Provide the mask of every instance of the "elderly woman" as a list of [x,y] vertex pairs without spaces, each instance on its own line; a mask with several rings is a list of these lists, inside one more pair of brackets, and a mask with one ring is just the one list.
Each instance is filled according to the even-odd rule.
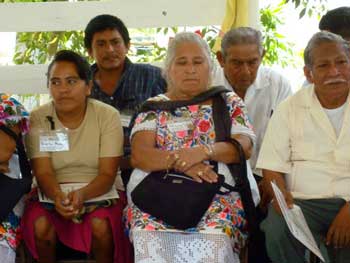
[[[23,158],[23,161],[26,162],[26,156],[20,156],[19,152],[16,152],[16,145],[22,144],[22,135],[28,132],[29,115],[22,105],[16,100],[0,93],[0,172],[0,176],[7,176],[13,179],[18,179],[24,176],[28,176],[31,178],[29,166],[26,166],[27,170],[20,169],[19,158]],[[20,241],[19,226],[20,218],[23,212],[23,200],[19,200],[15,206],[13,203],[18,201],[12,199],[12,197],[2,200],[2,210],[6,207],[5,211],[1,211],[1,214],[6,218],[0,222],[0,261],[4,263],[15,262],[16,253],[15,251]],[[0,185],[0,191],[4,192],[6,185]],[[30,188],[30,179],[29,181],[29,190]],[[10,201],[10,205],[6,203]],[[21,197],[18,195],[17,199]]]
[[[212,100],[208,99],[202,103],[179,108],[174,112],[159,110],[140,113],[137,117],[131,134],[132,156],[133,165],[137,168],[133,172],[127,189],[129,205],[125,211],[127,226],[130,231],[130,238],[134,241],[136,262],[232,262],[239,260],[237,256],[247,237],[246,222],[240,196],[237,192],[231,192],[223,195],[217,194],[206,212],[195,228],[188,229],[184,231],[177,230],[167,223],[143,211],[133,203],[131,196],[132,191],[150,172],[171,169],[183,172],[198,182],[217,182],[218,173],[225,175],[225,181],[233,183],[232,177],[225,164],[239,162],[239,156],[234,146],[228,142],[215,142],[215,132],[213,120]],[[156,101],[189,100],[208,90],[210,83],[210,75],[212,67],[208,45],[196,33],[178,33],[169,45],[164,70],[168,85],[168,92],[150,99]],[[226,103],[232,120],[231,136],[240,142],[248,159],[255,137],[247,117],[244,104],[236,94],[229,92],[226,96]],[[213,161],[218,163],[218,172],[207,162]],[[191,232],[191,235],[183,235],[182,232]],[[181,125],[189,121],[193,125]]]
[[[123,136],[119,113],[113,107],[89,98],[92,77],[88,62],[73,51],[59,51],[49,65],[47,75],[48,87],[53,100],[33,111],[30,116],[31,125],[32,129],[27,139],[28,153],[32,163],[33,172],[42,193],[48,198],[53,200],[53,204],[39,202],[36,190],[26,207],[22,223],[24,240],[31,253],[40,262],[55,262],[56,238],[65,245],[76,250],[89,253],[91,248],[97,262],[125,262],[129,260],[129,242],[124,233],[121,222],[122,211],[126,203],[125,194],[119,190],[119,198],[114,194],[109,198],[90,203],[85,201],[101,196],[114,189],[115,182],[117,188],[121,189],[120,179],[115,181],[120,158],[123,154]],[[65,190],[65,183],[82,183],[81,187]]]

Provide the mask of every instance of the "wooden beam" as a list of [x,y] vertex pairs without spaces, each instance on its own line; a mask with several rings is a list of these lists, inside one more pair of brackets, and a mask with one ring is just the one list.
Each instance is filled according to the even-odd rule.
[[170,26],[194,26],[219,25],[222,21],[225,9],[225,0],[177,0],[173,1],[157,0],[149,0],[145,1],[139,0],[111,0],[109,1],[90,1],[68,2],[1,3],[0,6],[0,32],[22,32],[83,30],[90,19],[96,15],[106,13],[115,15],[121,18],[129,28],[165,27]]
[[46,75],[47,65],[40,64],[42,65],[27,65],[5,66],[0,66],[0,91],[4,93],[17,94],[27,94],[48,93],[46,86]]

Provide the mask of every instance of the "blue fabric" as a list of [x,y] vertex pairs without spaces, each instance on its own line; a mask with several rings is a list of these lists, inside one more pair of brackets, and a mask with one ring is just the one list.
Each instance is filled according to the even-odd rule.
[[[116,87],[113,95],[111,96],[102,91],[97,82],[94,80],[92,91],[90,97],[108,104],[119,110],[121,114],[134,115],[144,101],[159,94],[165,93],[166,89],[166,82],[161,75],[161,69],[157,67],[147,64],[132,63],[128,58],[126,58],[123,73]],[[124,136],[127,143],[131,129],[123,127]],[[124,153],[126,156],[130,154],[130,146],[125,144]],[[98,69],[96,63],[91,68],[94,76]]]
[[[166,82],[162,77],[160,68],[147,64],[141,64],[133,63],[126,57],[124,68],[124,71],[121,78],[118,83],[113,95],[111,96],[103,92],[100,88],[98,84],[94,81],[91,97],[106,103],[114,107],[122,112],[125,111],[133,113],[140,105],[142,103],[149,98],[165,92],[166,88]],[[94,75],[98,69],[96,63],[91,67]]]

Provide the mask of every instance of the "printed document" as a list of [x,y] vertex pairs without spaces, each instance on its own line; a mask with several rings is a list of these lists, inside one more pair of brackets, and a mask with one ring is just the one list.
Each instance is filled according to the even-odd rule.
[[286,202],[282,193],[278,187],[275,183],[271,182],[273,190],[275,194],[278,203],[281,209],[283,216],[285,219],[289,229],[295,238],[299,240],[303,244],[312,252],[317,256],[324,262],[325,261],[319,249],[309,228],[300,207],[294,204],[292,209],[288,209]]

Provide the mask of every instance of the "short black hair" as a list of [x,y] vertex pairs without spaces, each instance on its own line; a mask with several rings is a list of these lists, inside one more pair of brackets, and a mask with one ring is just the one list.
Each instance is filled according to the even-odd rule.
[[85,29],[84,43],[85,47],[85,48],[90,49],[92,45],[93,35],[97,32],[99,32],[104,31],[108,29],[115,29],[119,32],[122,37],[125,44],[126,45],[130,44],[130,39],[128,30],[124,23],[118,17],[106,14],[102,14],[104,15],[99,15],[90,20]]
[[344,38],[350,38],[350,7],[346,6],[344,6],[329,11],[322,17],[319,23],[319,29],[322,30],[326,30],[339,35],[343,37]]
[[74,52],[70,50],[61,50],[56,53],[53,59],[50,63],[48,67],[47,76],[47,85],[49,85],[49,83],[50,73],[53,66],[56,62],[63,62],[61,61],[69,62],[73,63],[75,65],[79,78],[85,81],[86,84],[89,84],[92,79],[92,72],[90,68],[90,66],[88,62],[85,58]]

